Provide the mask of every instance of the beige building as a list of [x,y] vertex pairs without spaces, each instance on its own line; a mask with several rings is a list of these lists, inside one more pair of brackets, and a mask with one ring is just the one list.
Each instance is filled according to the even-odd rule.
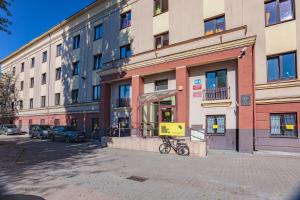
[[299,56],[300,40],[300,21],[296,19],[300,12],[300,3],[295,0],[176,0],[147,0],[112,1],[98,0],[0,61],[3,72],[15,73],[20,84],[20,97],[23,102],[23,108],[19,114],[19,119],[16,123],[25,128],[31,123],[68,124],[81,127],[89,131],[98,123],[103,130],[122,125],[122,135],[157,136],[159,122],[186,122],[187,128],[205,131],[209,137],[209,144],[211,148],[229,149],[250,152],[254,150],[270,150],[300,152],[299,126],[300,104]]

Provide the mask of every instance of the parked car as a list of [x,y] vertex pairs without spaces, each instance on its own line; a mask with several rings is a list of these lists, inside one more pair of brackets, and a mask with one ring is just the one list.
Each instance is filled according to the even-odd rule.
[[22,132],[16,125],[12,124],[3,124],[5,125],[0,125],[0,134],[10,135],[21,134]]
[[82,131],[81,131],[74,127],[70,126],[54,126],[49,136],[51,141],[64,141],[68,143],[73,142],[81,142],[85,140],[85,133]]
[[47,125],[30,125],[29,130],[29,134],[30,138],[34,138],[45,139],[49,138],[49,134],[51,130],[51,126]]

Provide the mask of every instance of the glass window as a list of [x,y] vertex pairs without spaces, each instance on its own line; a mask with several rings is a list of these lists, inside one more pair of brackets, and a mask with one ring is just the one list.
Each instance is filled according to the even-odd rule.
[[57,57],[62,55],[62,44],[58,44],[60,45],[57,45],[56,51],[56,55]]
[[154,16],[168,11],[168,0],[154,0]]
[[[35,66],[35,58],[31,58],[31,68],[34,68]],[[46,62],[46,61],[45,60],[45,62]]]
[[155,36],[155,47],[156,49],[164,47],[169,45],[169,33],[165,33],[157,36]]
[[128,12],[121,14],[121,20],[120,29],[123,29],[128,27],[131,26],[131,11],[128,11]]
[[75,104],[73,103],[78,103],[78,89],[74,90],[72,90],[72,103]]
[[43,63],[47,62],[47,51],[45,51],[43,52],[42,61]]
[[60,80],[61,78],[61,67],[56,69],[56,73],[55,80]]
[[42,79],[41,83],[42,85],[46,84],[46,73],[45,73],[43,74],[42,75]]
[[167,80],[163,80],[155,81],[155,91],[164,90],[168,90],[168,80],[166,79]]
[[73,49],[81,48],[80,47],[80,35],[78,35],[74,37],[73,40]]
[[102,66],[102,54],[98,54],[100,55],[95,55],[94,58],[94,70],[97,70],[101,68]]
[[131,49],[131,45],[129,45],[131,44],[120,47],[120,57],[121,59],[129,57],[132,55]]
[[286,21],[291,20],[295,18],[294,9],[294,0],[272,0],[265,3],[265,12],[266,26],[277,24]]
[[23,91],[24,87],[24,81],[21,81],[20,84],[20,91]]
[[21,111],[23,108],[23,100],[20,100],[19,103],[19,107]]
[[96,101],[100,99],[100,85],[95,85],[97,86],[93,86],[93,101]]
[[60,124],[60,119],[54,119],[54,124],[55,126],[59,126]]
[[29,108],[32,109],[33,107],[33,99],[32,97],[29,101]]
[[219,115],[221,116],[215,115],[217,116],[207,116],[206,119],[207,122],[206,127],[207,134],[225,134],[226,129],[225,128],[225,115]]
[[22,128],[22,120],[19,120],[19,128]]
[[119,107],[129,107],[130,105],[130,84],[123,84],[125,85],[120,85],[119,88]]
[[80,66],[79,62],[75,62],[74,64],[73,62],[73,70],[72,74],[73,76],[78,75],[79,75],[80,71]]
[[46,96],[42,96],[41,99],[41,107],[45,107],[46,105]]
[[16,69],[17,68],[13,67],[12,72],[13,75],[17,74],[16,73]]
[[207,89],[211,89],[222,88],[227,87],[227,71],[225,68],[224,70],[220,70],[211,72],[207,72],[206,75],[206,87]]
[[271,114],[270,117],[270,132],[271,136],[281,136],[292,137],[296,137],[298,136],[297,125],[297,114],[295,113],[288,113],[284,114]]
[[103,25],[101,24],[94,27],[94,40],[97,40],[103,37]]
[[283,54],[276,56],[269,57],[267,60],[267,68],[268,66],[267,73],[267,78],[268,82],[276,81],[280,80],[284,80],[295,79],[296,77],[296,54],[294,51],[293,53],[289,53]]
[[34,78],[31,78],[30,81],[30,88],[33,88],[34,86]]
[[56,93],[55,96],[55,103],[56,107],[58,105],[60,105],[60,93]]
[[78,126],[77,121],[77,119],[73,118],[72,120],[71,118],[71,126],[73,127],[77,127]]
[[45,125],[45,119],[41,119],[40,122],[41,125]]
[[25,65],[24,61],[21,65],[21,72],[24,72]]
[[225,16],[221,16],[223,17],[219,17],[212,19],[206,20],[205,23],[205,35],[209,35],[224,31],[225,29]]

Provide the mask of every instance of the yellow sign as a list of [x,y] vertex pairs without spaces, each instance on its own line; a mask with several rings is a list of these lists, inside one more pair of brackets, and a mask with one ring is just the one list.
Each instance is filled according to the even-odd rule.
[[218,125],[216,124],[214,124],[213,127],[213,129],[218,129]]
[[160,123],[159,128],[159,135],[162,136],[169,136],[180,137],[184,137],[185,135],[186,128],[185,127],[185,123]]
[[286,129],[289,130],[294,130],[295,128],[295,126],[293,125],[286,125]]

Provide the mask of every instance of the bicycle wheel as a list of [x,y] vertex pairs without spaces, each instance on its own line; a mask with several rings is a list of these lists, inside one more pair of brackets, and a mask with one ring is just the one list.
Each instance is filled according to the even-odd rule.
[[164,143],[160,145],[159,148],[159,152],[162,154],[168,154],[171,150],[171,149],[170,145],[169,145],[165,143]]
[[188,146],[186,145],[181,145],[179,146],[178,146],[177,150],[177,154],[183,156],[189,156],[190,152]]

